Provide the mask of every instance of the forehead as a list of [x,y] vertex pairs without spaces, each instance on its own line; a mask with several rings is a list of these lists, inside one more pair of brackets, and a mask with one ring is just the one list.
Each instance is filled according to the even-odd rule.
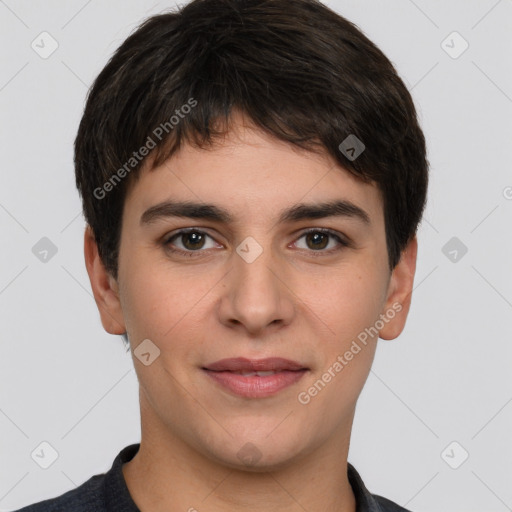
[[216,139],[211,147],[199,148],[186,143],[162,165],[152,168],[147,165],[141,169],[139,178],[128,191],[125,200],[125,209],[140,214],[156,204],[170,200],[219,205],[238,221],[254,222],[259,219],[275,220],[284,207],[300,203],[308,204],[340,200],[346,200],[364,209],[371,218],[382,216],[382,201],[380,192],[374,184],[364,182],[339,165],[326,151],[319,153],[308,151],[279,140],[239,118],[224,136]]

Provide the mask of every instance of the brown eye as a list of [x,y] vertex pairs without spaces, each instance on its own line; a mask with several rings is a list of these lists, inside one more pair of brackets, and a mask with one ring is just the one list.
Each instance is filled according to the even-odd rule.
[[324,249],[328,244],[329,235],[324,233],[314,232],[310,232],[305,235],[307,243],[309,248],[314,249]]
[[[185,254],[189,256],[193,256],[196,253],[206,252],[202,250],[216,247],[212,237],[203,231],[196,229],[188,229],[186,230],[181,230],[167,238],[163,243],[163,244],[167,251]],[[213,241],[210,246],[206,246],[207,239],[211,239]]]
[[[298,247],[302,249],[304,248],[311,252],[316,252],[320,254],[329,254],[340,250],[345,247],[350,246],[349,242],[345,241],[339,234],[330,230],[322,228],[315,229],[312,229],[302,234],[302,236],[297,240],[304,239],[306,247]],[[326,250],[332,240],[336,241],[333,246],[332,243],[330,248]]]
[[204,234],[196,231],[192,231],[190,232],[179,234],[180,240],[185,248],[189,250],[200,249],[204,246]]

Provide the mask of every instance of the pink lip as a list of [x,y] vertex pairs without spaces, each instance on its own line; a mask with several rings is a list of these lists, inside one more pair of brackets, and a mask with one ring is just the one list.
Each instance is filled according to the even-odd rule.
[[[309,369],[297,362],[281,358],[269,358],[258,360],[252,360],[244,358],[231,358],[221,360],[202,368],[205,373],[223,387],[237,395],[249,398],[259,398],[271,396],[300,380]],[[244,376],[233,372],[239,371],[276,371],[273,375],[263,376],[256,375],[250,376]]]
[[262,371],[299,370],[307,369],[305,366],[295,361],[290,360],[278,357],[274,357],[262,359],[250,359],[239,357],[237,358],[229,358],[220,360],[206,366],[204,368],[208,370],[219,371]]
[[267,376],[245,376],[228,371],[215,371],[203,369],[206,374],[218,383],[224,387],[237,395],[249,398],[260,398],[273,395],[298,381],[309,370],[283,370]]

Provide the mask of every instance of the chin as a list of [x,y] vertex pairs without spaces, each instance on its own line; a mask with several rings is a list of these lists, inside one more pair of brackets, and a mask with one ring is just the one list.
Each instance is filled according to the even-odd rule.
[[291,442],[290,434],[285,431],[283,436],[275,436],[271,438],[266,433],[260,436],[254,435],[241,438],[239,437],[230,438],[228,442],[225,438],[217,447],[208,444],[209,457],[212,458],[217,462],[233,469],[254,472],[265,472],[282,469],[291,464],[297,459],[304,450],[299,447],[295,442]]

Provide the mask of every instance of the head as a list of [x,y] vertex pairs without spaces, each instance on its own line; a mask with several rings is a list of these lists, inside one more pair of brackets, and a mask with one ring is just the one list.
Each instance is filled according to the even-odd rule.
[[[148,338],[160,355],[148,366],[133,357],[149,417],[198,450],[228,464],[237,465],[236,454],[247,441],[261,448],[261,464],[279,464],[319,447],[343,423],[350,423],[357,399],[370,370],[378,338],[395,339],[402,331],[409,308],[416,260],[416,231],[425,205],[428,167],[425,144],[411,96],[388,59],[358,28],[316,0],[195,0],[175,12],[150,17],[120,46],[92,85],[75,143],[76,183],[82,198],[86,222],[85,249],[87,267],[104,328],[110,333],[125,335],[133,350]],[[277,356],[299,361],[307,370],[299,382],[273,396],[259,399],[237,398],[211,382],[202,369],[218,359],[240,356],[256,359]],[[275,425],[293,408],[295,418],[274,431]],[[198,403],[216,410],[222,424],[212,418]],[[363,142],[351,151],[345,140]],[[184,228],[196,228],[189,235],[177,232]],[[341,364],[337,356],[352,352]]]

